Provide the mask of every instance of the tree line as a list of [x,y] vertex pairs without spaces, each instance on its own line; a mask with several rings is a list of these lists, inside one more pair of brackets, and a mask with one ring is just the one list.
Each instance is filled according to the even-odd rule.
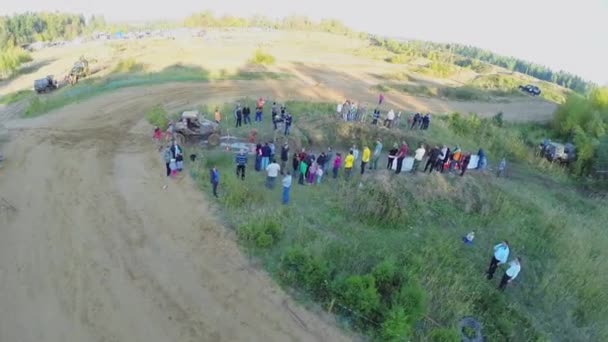
[[83,33],[86,26],[86,21],[83,15],[63,13],[51,13],[47,12],[33,13],[30,12],[11,16],[0,17],[0,46],[7,48],[22,46],[37,41],[49,41],[61,39],[71,39],[75,38]]

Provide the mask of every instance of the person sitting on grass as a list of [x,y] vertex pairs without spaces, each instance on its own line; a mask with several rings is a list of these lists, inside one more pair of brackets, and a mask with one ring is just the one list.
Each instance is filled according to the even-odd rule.
[[463,242],[468,245],[472,245],[475,237],[475,233],[474,231],[470,231],[466,236],[462,237]]

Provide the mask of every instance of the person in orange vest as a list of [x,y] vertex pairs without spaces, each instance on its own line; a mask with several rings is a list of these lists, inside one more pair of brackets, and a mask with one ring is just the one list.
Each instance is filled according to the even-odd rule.
[[462,157],[462,153],[460,147],[458,146],[457,145],[455,149],[453,152],[450,164],[449,169],[450,172],[454,170],[455,166],[459,166],[460,168],[460,162]]

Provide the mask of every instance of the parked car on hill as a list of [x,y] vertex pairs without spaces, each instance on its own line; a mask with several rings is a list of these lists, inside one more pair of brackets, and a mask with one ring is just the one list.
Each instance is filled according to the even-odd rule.
[[541,91],[539,87],[534,85],[529,84],[527,85],[521,85],[520,84],[519,89],[528,93],[531,95],[535,96],[539,96],[541,93]]

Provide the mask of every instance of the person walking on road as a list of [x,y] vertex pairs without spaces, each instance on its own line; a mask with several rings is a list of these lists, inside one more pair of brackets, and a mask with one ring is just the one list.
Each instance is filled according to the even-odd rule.
[[344,164],[345,174],[346,179],[350,179],[350,178],[352,171],[353,166],[355,161],[355,158],[353,154],[353,150],[350,150],[348,155],[346,156]]
[[421,144],[419,148],[415,150],[414,162],[413,165],[412,172],[415,173],[416,173],[423,158],[426,153],[426,149],[425,149],[423,144]]
[[210,173],[210,177],[213,193],[213,194],[216,198],[218,197],[217,190],[219,183],[220,176],[216,166],[215,166],[211,169]]
[[361,175],[363,175],[364,174],[366,165],[369,163],[371,156],[371,151],[368,146],[365,146],[363,150],[361,164]]
[[378,161],[379,161],[383,146],[380,138],[376,142],[374,150],[372,156],[372,163],[371,161],[370,169],[372,169],[377,170],[378,166]]
[[290,196],[290,192],[292,181],[292,177],[290,171],[287,171],[285,176],[283,177],[282,182],[283,189],[282,198],[282,203],[286,206],[289,202]]
[[509,263],[509,267],[505,272],[503,276],[499,285],[498,289],[502,291],[506,288],[507,284],[511,283],[518,275],[520,273],[521,267],[521,258],[517,257]]
[[246,166],[247,164],[247,158],[248,160],[247,154],[244,149],[241,149],[239,153],[236,155],[235,160],[237,166],[236,167],[236,173],[237,177],[240,177],[243,181],[245,177]]
[[487,279],[492,279],[496,270],[498,266],[506,263],[508,259],[510,251],[508,242],[506,240],[494,246],[493,253],[487,273]]
[[395,174],[400,174],[402,170],[403,162],[403,161],[407,155],[408,150],[408,146],[406,142],[404,141],[403,141],[398,153],[396,157],[397,161],[397,168]]
[[270,189],[274,189],[274,185],[281,169],[280,165],[273,159],[271,163],[266,167],[267,177],[267,187]]

